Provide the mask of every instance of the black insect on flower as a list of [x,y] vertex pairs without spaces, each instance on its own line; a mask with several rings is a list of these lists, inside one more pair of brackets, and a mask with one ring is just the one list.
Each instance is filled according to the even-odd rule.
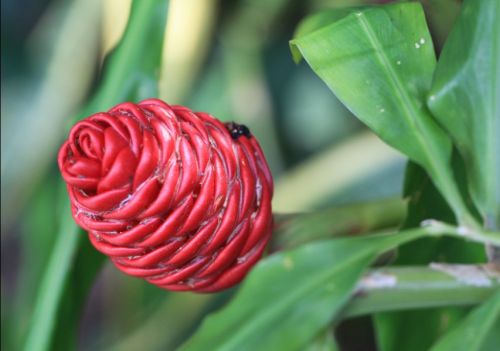
[[251,133],[248,127],[242,124],[234,123],[236,122],[230,122],[226,123],[226,126],[231,135],[233,139],[237,139],[242,136],[249,137],[251,137]]

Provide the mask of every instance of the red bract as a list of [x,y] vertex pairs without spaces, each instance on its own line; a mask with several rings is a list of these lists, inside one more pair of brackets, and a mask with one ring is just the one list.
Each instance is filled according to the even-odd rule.
[[231,287],[240,281],[261,256],[272,231],[271,199],[273,190],[272,177],[259,144],[246,127],[232,123],[224,124],[205,113],[195,113],[185,107],[168,105],[158,99],[148,99],[137,104],[129,103],[119,104],[106,113],[97,113],[79,122],[72,128],[68,139],[59,150],[58,163],[71,200],[73,216],[77,223],[88,231],[90,240],[96,249],[108,256],[120,270],[166,289],[211,292]]

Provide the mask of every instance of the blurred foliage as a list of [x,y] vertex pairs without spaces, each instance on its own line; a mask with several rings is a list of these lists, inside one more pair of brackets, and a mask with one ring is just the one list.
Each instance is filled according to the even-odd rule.
[[448,333],[441,338],[431,347],[430,351],[465,350],[463,351],[486,350],[496,348],[500,339],[500,320],[497,315],[500,315],[500,289],[488,299],[485,303],[471,311],[467,317],[463,320]]
[[[222,120],[234,120],[247,124],[261,142],[276,179],[275,210],[279,212],[305,211],[330,205],[347,205],[341,208],[316,213],[295,223],[293,217],[283,217],[282,236],[274,244],[278,247],[291,247],[315,238],[394,228],[401,222],[404,210],[399,198],[404,174],[405,159],[368,131],[330,92],[326,85],[303,63],[295,65],[290,54],[288,43],[301,19],[320,10],[377,3],[385,1],[338,0],[176,0],[170,1],[166,32],[157,17],[150,33],[141,30],[143,23],[153,20],[150,12],[127,29],[144,35],[120,47],[133,1],[61,0],[26,1],[2,0],[2,115],[1,142],[2,203],[1,348],[7,350],[20,349],[25,343],[42,277],[59,234],[61,221],[60,181],[54,157],[72,121],[84,114],[106,109],[126,98],[136,101],[145,96],[156,95],[173,104],[185,104],[198,111],[208,111]],[[121,274],[107,262],[100,270],[100,258],[88,244],[79,249],[64,286],[63,309],[57,313],[53,349],[106,350],[173,350],[187,340],[199,326],[203,318],[227,303],[236,289],[214,295],[179,294],[167,292]],[[446,238],[420,240],[400,248],[397,264],[423,264],[430,260],[472,262],[484,261],[481,247]],[[422,1],[435,49],[439,53],[460,8],[460,2],[452,0]],[[445,320],[459,328],[468,328],[456,323],[467,309],[425,310],[395,317],[397,323],[413,323],[419,328],[431,319],[430,328]],[[356,345],[365,351],[374,348],[373,340],[359,340],[353,331],[360,323],[352,323],[338,328],[346,337],[338,337],[344,350]],[[337,350],[333,334],[326,329],[319,335],[312,335],[311,350]],[[427,204],[446,207],[441,199],[435,199],[435,190],[428,191],[429,179],[417,174],[415,182]],[[393,323],[386,341],[398,346]],[[411,205],[409,220],[415,224],[429,216],[414,215]],[[433,209],[411,200],[417,211]],[[381,316],[375,319],[375,324],[392,323]],[[422,332],[411,343],[419,346]],[[385,329],[379,326],[377,337],[382,338]],[[113,62],[118,55],[127,59],[123,62]],[[158,18],[167,14],[163,9],[155,14]],[[373,201],[366,206],[355,203],[367,200]],[[372,330],[371,320],[363,324]]]

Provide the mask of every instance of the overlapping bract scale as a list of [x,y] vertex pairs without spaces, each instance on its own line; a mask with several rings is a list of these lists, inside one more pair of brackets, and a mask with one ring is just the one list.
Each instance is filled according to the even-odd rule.
[[74,218],[79,225],[88,231],[90,240],[96,249],[108,256],[119,269],[128,274],[142,278],[165,289],[211,292],[227,288],[239,282],[261,256],[272,230],[271,200],[273,189],[272,177],[261,149],[256,140],[245,127],[233,123],[226,125],[206,113],[195,113],[183,106],[171,106],[157,99],[148,99],[137,104],[129,103],[119,104],[106,113],[97,113],[79,122],[71,129],[69,137],[60,150],[58,160],[62,175],[67,184]]

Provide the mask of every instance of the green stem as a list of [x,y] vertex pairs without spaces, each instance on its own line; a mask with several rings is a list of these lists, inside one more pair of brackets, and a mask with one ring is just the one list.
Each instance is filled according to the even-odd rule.
[[[72,266],[72,261],[77,252],[79,240],[82,236],[78,234],[78,228],[74,222],[71,214],[64,211],[62,218],[63,218],[52,254],[42,280],[40,291],[37,298],[33,315],[24,350],[29,351],[41,351],[49,349],[60,301]],[[69,209],[69,205],[65,205],[64,210]]]
[[432,265],[428,267],[395,267],[371,270],[361,281],[353,298],[346,308],[341,317],[348,318],[375,313],[407,309],[428,308],[447,306],[460,306],[476,304],[486,300],[489,296],[500,288],[500,275],[494,267],[475,265]]
[[[485,247],[488,259],[491,262],[495,262],[500,264],[500,246],[496,245],[488,244]],[[499,219],[500,215],[498,216],[494,214],[487,214],[485,218],[485,225],[484,225],[487,230],[492,230],[497,231],[500,229],[499,224]]]
[[495,246],[500,246],[500,233],[494,232],[462,226],[457,227],[446,223],[434,220],[426,220],[422,222],[422,226],[426,227],[431,235],[435,233],[439,235],[444,232],[450,235],[455,236],[462,237],[465,239],[477,242]]

